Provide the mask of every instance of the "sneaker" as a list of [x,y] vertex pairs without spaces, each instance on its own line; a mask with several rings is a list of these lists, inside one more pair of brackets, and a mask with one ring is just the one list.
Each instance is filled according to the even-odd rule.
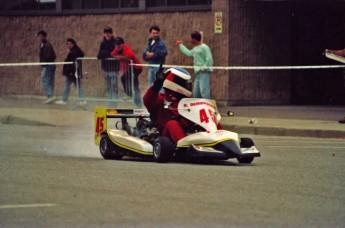
[[60,100],[58,101],[56,101],[55,104],[64,105],[68,104],[67,103],[66,101]]
[[124,100],[128,100],[133,99],[129,96],[125,95],[121,98]]
[[339,123],[344,124],[345,122],[345,118],[343,119],[338,121]]
[[56,99],[54,96],[52,97],[48,97],[48,99],[47,99],[42,103],[45,104],[49,104],[55,101]]
[[87,104],[87,102],[85,101],[79,101],[79,105],[83,105],[82,106]]

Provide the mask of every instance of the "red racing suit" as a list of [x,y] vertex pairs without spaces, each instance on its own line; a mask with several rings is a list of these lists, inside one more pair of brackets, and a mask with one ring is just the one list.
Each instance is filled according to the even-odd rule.
[[[143,97],[143,101],[150,115],[151,120],[155,123],[162,136],[169,137],[176,145],[178,141],[186,136],[184,129],[187,128],[191,121],[189,121],[178,114],[177,107],[179,101],[172,101],[167,94],[163,93],[156,92],[151,86],[146,92]],[[168,101],[172,103],[168,108],[164,108]]]

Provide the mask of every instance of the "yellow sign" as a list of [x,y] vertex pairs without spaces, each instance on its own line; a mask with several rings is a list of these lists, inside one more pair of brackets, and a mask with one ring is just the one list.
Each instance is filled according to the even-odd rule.
[[214,19],[214,32],[217,33],[222,33],[222,12],[215,12]]

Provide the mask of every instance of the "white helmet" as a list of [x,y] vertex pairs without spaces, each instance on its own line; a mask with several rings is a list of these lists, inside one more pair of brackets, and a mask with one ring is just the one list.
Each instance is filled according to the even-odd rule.
[[163,88],[176,92],[183,95],[189,98],[192,94],[191,89],[191,76],[188,71],[185,70],[181,68],[170,68],[164,73],[168,75],[164,81],[163,84]]

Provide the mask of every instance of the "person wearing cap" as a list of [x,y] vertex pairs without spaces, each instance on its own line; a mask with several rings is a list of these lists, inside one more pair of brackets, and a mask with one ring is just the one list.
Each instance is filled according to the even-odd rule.
[[165,43],[160,37],[159,32],[160,34],[160,29],[158,25],[154,25],[149,28],[150,38],[148,39],[146,48],[143,53],[143,59],[148,62],[150,66],[148,68],[148,85],[151,86],[155,79],[155,76],[158,70],[158,66],[165,63],[168,52]]
[[[157,73],[156,78],[151,87],[146,92],[143,97],[144,104],[150,114],[150,118],[161,134],[163,136],[169,137],[175,145],[182,137],[183,139],[186,135],[184,129],[188,127],[190,123],[188,120],[180,116],[177,111],[178,103],[182,98],[191,97],[192,93],[190,89],[191,85],[191,77],[187,70],[180,68],[170,68],[164,74],[161,66]],[[164,94],[159,92],[163,86],[164,90]]]
[[113,31],[111,27],[105,27],[103,31],[104,32],[103,39],[103,40],[100,45],[97,57],[101,62],[101,67],[103,72],[105,85],[109,98],[110,99],[109,106],[115,106],[116,108],[117,103],[113,100],[117,100],[118,96],[118,86],[117,82],[118,66],[118,62],[113,59],[108,59],[111,58],[111,52],[114,50],[115,46],[115,39],[113,33]]
[[39,61],[42,63],[48,63],[47,65],[43,64],[42,66],[41,77],[41,84],[45,94],[48,98],[42,103],[45,104],[49,104],[55,101],[54,91],[55,89],[55,75],[56,65],[51,63],[55,62],[56,56],[54,49],[50,42],[48,42],[47,38],[47,34],[45,30],[40,30],[37,34],[40,44]]
[[210,48],[206,44],[202,42],[202,36],[200,32],[195,31],[190,34],[190,42],[195,46],[190,50],[183,44],[181,39],[177,40],[176,42],[179,46],[181,52],[187,56],[193,57],[193,61],[195,77],[194,83],[193,94],[194,98],[205,98],[210,99],[210,75],[213,70],[209,67],[213,67],[213,59],[212,54]]
[[[141,62],[132,49],[129,45],[125,43],[123,37],[115,37],[115,48],[110,55],[118,59],[125,58],[126,60],[120,61],[120,72],[123,72],[121,79],[125,93],[131,97],[132,95],[132,88],[131,84],[132,80],[132,73],[131,69],[133,67],[134,97],[134,102],[137,107],[142,107],[142,101],[140,93],[138,76],[139,76],[143,69]],[[130,66],[128,60],[132,61],[132,63],[137,64],[141,64],[139,65]]]

